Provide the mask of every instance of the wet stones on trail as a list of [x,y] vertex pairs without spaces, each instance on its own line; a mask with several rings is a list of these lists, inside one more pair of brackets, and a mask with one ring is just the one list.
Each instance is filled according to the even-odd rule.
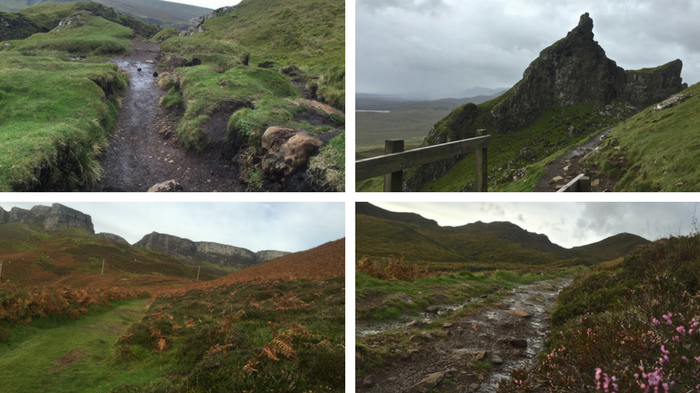
[[356,391],[366,393],[410,392],[493,392],[497,390],[500,379],[510,377],[510,373],[515,369],[534,366],[535,357],[543,348],[546,333],[549,327],[549,317],[546,310],[552,306],[560,290],[570,283],[570,279],[555,279],[518,287],[499,303],[488,305],[462,318],[447,322],[413,322],[399,330],[383,334],[372,334],[359,337],[356,352],[356,361],[359,370],[369,363],[377,363],[377,356],[382,358],[381,365],[372,367],[366,373],[359,373],[356,382]]
[[124,97],[117,122],[109,138],[109,146],[103,154],[100,161],[104,171],[102,178],[93,191],[144,192],[155,185],[166,182],[173,181],[179,185],[171,190],[194,191],[245,191],[246,187],[240,181],[238,171],[232,164],[231,160],[233,153],[225,151],[223,142],[216,148],[207,149],[200,153],[187,150],[170,138],[170,132],[175,129],[177,123],[158,107],[158,101],[166,93],[158,88],[156,75],[160,52],[159,44],[137,39],[132,42],[131,52],[123,57],[111,60],[130,75],[129,89]]
[[584,167],[584,163],[594,154],[596,154],[598,148],[614,128],[609,128],[595,135],[587,142],[581,146],[577,146],[545,165],[543,173],[534,190],[536,192],[553,192],[557,191],[577,176],[582,173],[592,177],[591,188],[593,192],[612,192],[617,181],[607,177],[601,173],[596,173]]

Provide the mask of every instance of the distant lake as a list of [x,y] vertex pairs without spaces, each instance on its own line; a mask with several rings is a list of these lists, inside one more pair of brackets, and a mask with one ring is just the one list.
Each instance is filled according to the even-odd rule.
[[391,113],[391,111],[385,110],[356,110],[356,112],[376,113]]

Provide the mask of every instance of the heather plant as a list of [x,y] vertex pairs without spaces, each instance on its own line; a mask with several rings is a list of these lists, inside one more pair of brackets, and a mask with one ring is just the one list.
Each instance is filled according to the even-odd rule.
[[539,356],[539,364],[535,370],[519,370],[512,374],[512,379],[502,382],[499,391],[503,392],[526,391],[546,391],[559,392],[582,391],[627,392],[692,392],[700,389],[700,296],[696,282],[700,271],[700,235],[661,240],[633,252],[618,266],[599,269],[578,280],[560,296],[553,318],[553,330],[546,343],[548,350]]

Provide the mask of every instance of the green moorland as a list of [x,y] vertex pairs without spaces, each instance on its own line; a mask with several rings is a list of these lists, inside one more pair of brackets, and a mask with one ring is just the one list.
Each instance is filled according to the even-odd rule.
[[[245,149],[240,159],[243,174],[253,185],[261,173],[256,166],[261,154],[260,140],[264,131],[273,125],[304,129],[313,134],[344,126],[344,117],[293,101],[302,96],[300,88],[314,92],[319,100],[340,110],[344,110],[344,22],[344,2],[335,0],[301,0],[293,2],[276,0],[267,2],[243,1],[231,13],[223,13],[206,21],[203,32],[192,37],[169,37],[161,45],[164,60],[160,66],[179,66],[173,72],[160,74],[159,85],[169,90],[160,105],[182,113],[177,129],[179,139],[189,148],[202,149],[205,135],[204,125],[216,111],[227,110],[232,112],[228,125],[227,139],[237,147]],[[339,165],[325,168],[324,176],[344,179],[344,132],[315,159],[317,165]],[[253,67],[261,62],[268,62],[271,68]],[[326,118],[321,127],[311,118]],[[338,190],[344,181],[330,182]]]
[[674,237],[657,241],[630,254],[621,261],[601,265],[575,281],[572,285],[561,292],[552,315],[552,332],[546,343],[547,350],[539,356],[538,367],[533,371],[519,370],[513,373],[513,378],[502,383],[498,392],[528,392],[537,391],[560,392],[604,390],[611,392],[679,391],[683,392],[699,390],[698,382],[700,339],[700,296],[698,283],[700,279],[700,235],[694,234],[689,236]]
[[[180,28],[187,27],[189,20],[208,13],[211,9],[189,5],[169,2],[166,6],[162,1],[154,0],[99,0],[95,2],[105,6],[114,8],[117,12],[136,18],[146,23],[168,27],[175,27]],[[25,11],[28,6],[32,6],[56,3],[65,3],[65,1],[55,0],[38,0],[34,1],[20,0],[0,0],[0,11],[11,12]]]
[[79,391],[92,392],[207,392],[211,391],[244,392],[339,392],[344,390],[344,276],[324,281],[298,281],[234,284],[160,296],[149,305],[150,299],[114,304],[110,307],[94,306],[91,313],[76,320],[59,316],[34,318],[32,324],[2,322],[5,344],[0,343],[0,361],[4,392],[38,391],[55,392]]

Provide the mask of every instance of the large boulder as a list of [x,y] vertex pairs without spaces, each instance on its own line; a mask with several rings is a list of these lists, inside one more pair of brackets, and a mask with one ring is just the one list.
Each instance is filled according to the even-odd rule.
[[289,175],[297,169],[306,165],[309,158],[322,145],[322,141],[307,134],[299,132],[293,129],[282,127],[270,127],[264,133],[262,139],[262,149],[263,154],[262,163],[262,169],[265,174],[274,177],[284,177]]

